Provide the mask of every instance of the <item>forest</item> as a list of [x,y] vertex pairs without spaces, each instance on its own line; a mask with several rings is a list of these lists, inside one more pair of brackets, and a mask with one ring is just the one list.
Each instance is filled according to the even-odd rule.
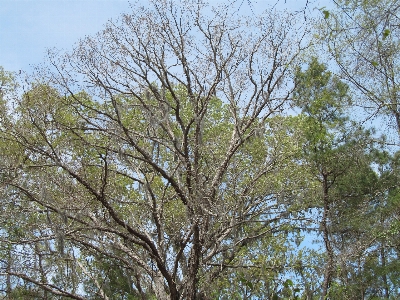
[[304,0],[304,10],[295,12],[281,11],[271,7],[263,12],[241,13],[246,1],[222,1],[216,6],[197,0],[153,0],[141,5],[106,24],[96,35],[84,37],[68,52],[48,50],[45,62],[29,74],[16,74],[0,68],[0,299],[127,299],[189,299],[300,299],[400,299],[400,6],[397,0],[332,0],[330,8],[308,9],[309,1]]

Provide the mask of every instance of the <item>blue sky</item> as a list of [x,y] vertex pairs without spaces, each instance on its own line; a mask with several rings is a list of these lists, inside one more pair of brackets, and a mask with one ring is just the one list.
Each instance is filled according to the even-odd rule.
[[0,65],[7,70],[16,72],[21,69],[25,71],[30,71],[30,65],[35,65],[44,61],[46,49],[54,47],[65,50],[71,49],[74,43],[87,35],[92,35],[101,29],[108,19],[113,18],[117,18],[121,13],[130,11],[130,6],[128,1],[118,0],[0,0]]
[[[122,13],[132,11],[128,0],[0,0],[0,64],[5,70],[17,72],[21,70],[28,72],[36,65],[44,61],[46,49],[55,47],[62,50],[67,51],[71,49],[74,43],[87,35],[92,35],[103,28],[108,19],[116,19]],[[278,1],[278,6],[289,8],[296,6],[300,7],[305,5],[306,0],[251,0],[253,10],[256,14],[261,9],[265,9],[268,4],[272,5]],[[241,9],[250,10],[249,0],[243,0]],[[210,4],[222,0],[209,0]],[[139,0],[139,2],[147,2],[147,0]]]

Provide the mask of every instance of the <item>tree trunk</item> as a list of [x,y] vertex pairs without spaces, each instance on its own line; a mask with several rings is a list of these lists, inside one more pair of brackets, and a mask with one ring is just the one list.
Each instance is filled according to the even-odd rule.
[[11,268],[11,258],[12,260],[11,253],[11,246],[10,249],[8,251],[8,257],[7,266],[6,273],[7,271],[6,282],[6,291],[7,299],[11,300],[12,287],[11,284],[11,278],[10,274]]
[[188,285],[186,293],[186,299],[195,300],[197,296],[198,282],[198,276],[197,278],[200,262],[201,249],[200,240],[200,229],[198,224],[194,224],[194,233],[193,246],[191,255],[189,263]]
[[329,231],[328,227],[327,222],[329,211],[329,199],[328,194],[329,190],[328,179],[328,175],[323,174],[323,194],[324,210],[321,225],[323,233],[323,237],[325,245],[327,256],[327,261],[324,273],[323,291],[322,295],[322,299],[326,299],[330,285],[332,280],[333,271],[334,265],[333,267],[334,260],[333,255],[333,251],[330,239],[329,238]]
[[164,279],[161,273],[159,271],[154,277],[154,289],[153,287],[157,299],[161,300],[176,299],[176,298],[169,297],[164,287]]
[[[389,293],[388,282],[386,273],[386,269],[383,273],[382,278],[384,286],[384,298],[385,298],[389,299],[390,295]],[[381,266],[385,269],[386,266],[386,257],[385,252],[384,245],[381,245],[380,251],[381,261]]]

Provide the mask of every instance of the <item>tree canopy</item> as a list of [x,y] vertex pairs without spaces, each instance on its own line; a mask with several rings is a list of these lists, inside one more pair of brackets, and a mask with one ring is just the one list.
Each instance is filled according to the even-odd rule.
[[[396,298],[399,294],[399,232],[398,153],[388,149],[385,140],[352,116],[361,100],[357,87],[372,89],[372,82],[337,56],[340,72],[313,56],[317,30],[332,30],[330,19],[342,17],[333,12],[324,15],[319,26],[299,26],[304,14],[267,11],[251,18],[241,16],[234,2],[213,7],[198,1],[165,1],[152,2],[108,23],[97,35],[84,38],[68,53],[49,52],[47,63],[23,81],[0,68],[0,180],[1,210],[0,237],[0,294],[8,299],[367,299]],[[324,41],[333,54],[342,51],[330,44],[336,36],[331,31]],[[368,94],[368,103],[377,99],[383,99],[380,94]],[[386,106],[392,113],[396,114],[394,106]]]

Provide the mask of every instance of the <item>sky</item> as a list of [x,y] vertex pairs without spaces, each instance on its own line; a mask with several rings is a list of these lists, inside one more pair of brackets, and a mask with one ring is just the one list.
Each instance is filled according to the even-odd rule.
[[17,72],[20,70],[29,71],[33,65],[37,65],[44,61],[46,49],[55,47],[67,51],[81,38],[94,34],[102,29],[104,24],[110,19],[116,19],[120,14],[131,10],[128,1],[118,0],[0,0],[0,64],[5,70]]
[[[0,65],[7,71],[19,72],[20,69],[27,73],[36,65],[44,61],[47,49],[56,48],[62,51],[71,50],[74,44],[87,35],[93,35],[102,29],[107,20],[116,19],[123,13],[127,13],[132,10],[130,1],[126,0],[0,0]],[[252,9],[256,13],[261,9],[278,2],[278,6],[289,8],[294,6],[303,7],[307,0],[235,0],[243,3],[241,9],[248,10]],[[212,5],[216,0],[208,0]],[[147,0],[140,0],[137,2],[147,2]]]

